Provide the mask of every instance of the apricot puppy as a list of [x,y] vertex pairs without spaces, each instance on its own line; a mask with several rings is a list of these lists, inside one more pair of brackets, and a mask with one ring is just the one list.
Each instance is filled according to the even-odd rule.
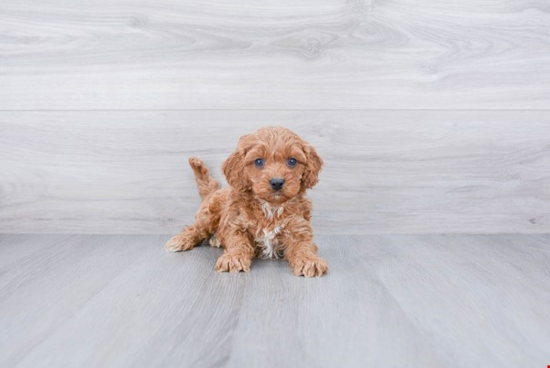
[[295,275],[308,277],[321,276],[328,271],[328,263],[317,255],[317,247],[314,242],[311,221],[312,204],[305,196],[306,190],[313,187],[317,182],[323,162],[312,146],[288,129],[281,127],[265,127],[252,134],[241,137],[236,150],[227,159],[221,168],[230,186],[221,189],[201,160],[194,157],[189,159],[203,201],[195,217],[195,222],[166,243],[165,250],[172,252],[189,250],[209,238],[211,246],[224,247],[224,253],[217,261],[215,269],[221,272],[249,272],[253,257],[278,259],[283,258],[289,261]]

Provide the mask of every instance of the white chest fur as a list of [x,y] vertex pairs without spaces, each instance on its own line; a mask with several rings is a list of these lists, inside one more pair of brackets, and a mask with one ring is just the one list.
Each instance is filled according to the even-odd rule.
[[261,258],[277,259],[280,257],[279,246],[279,242],[276,236],[282,232],[283,226],[281,225],[270,230],[266,229],[262,229],[262,234],[254,240],[259,244],[263,246],[263,249],[261,254]]
[[[275,226],[269,226],[268,228],[264,228],[258,231],[255,241],[259,245],[263,247],[260,257],[263,258],[267,258],[276,259],[280,257],[280,245],[277,237],[285,227],[282,223]],[[278,218],[280,218],[284,211],[284,206],[271,206],[268,202],[262,201],[260,206],[265,217],[268,221],[276,223]]]

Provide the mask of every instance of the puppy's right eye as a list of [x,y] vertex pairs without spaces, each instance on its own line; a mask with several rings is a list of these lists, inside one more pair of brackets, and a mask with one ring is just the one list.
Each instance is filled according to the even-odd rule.
[[259,168],[262,168],[264,165],[264,160],[261,158],[259,158],[254,161],[254,165]]

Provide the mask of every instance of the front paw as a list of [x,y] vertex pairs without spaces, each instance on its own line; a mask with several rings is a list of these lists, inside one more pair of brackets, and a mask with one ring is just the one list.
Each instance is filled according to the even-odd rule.
[[291,264],[293,271],[296,276],[315,277],[319,277],[327,273],[328,269],[328,265],[325,260],[315,255],[310,255],[306,256],[298,256]]
[[225,253],[218,259],[215,268],[216,271],[221,272],[226,272],[237,273],[241,271],[248,272],[250,271],[251,259],[242,255],[234,255]]

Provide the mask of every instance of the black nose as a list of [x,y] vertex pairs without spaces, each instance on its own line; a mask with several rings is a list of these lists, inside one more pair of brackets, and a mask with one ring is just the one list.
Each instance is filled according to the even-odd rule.
[[283,189],[282,188],[285,182],[285,180],[281,178],[274,178],[270,180],[270,184],[272,188],[272,189],[277,190]]

